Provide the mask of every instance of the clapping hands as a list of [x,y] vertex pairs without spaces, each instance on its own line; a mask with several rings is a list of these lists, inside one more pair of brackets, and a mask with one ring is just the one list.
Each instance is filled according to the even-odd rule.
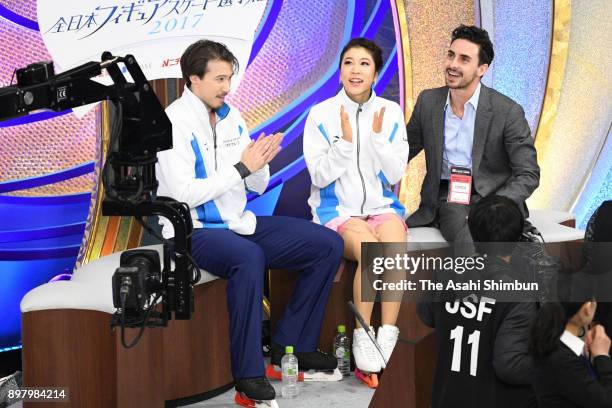
[[382,130],[383,120],[385,111],[385,107],[382,107],[380,111],[374,113],[374,118],[372,124],[372,129],[374,133],[380,133]]
[[252,173],[262,168],[271,161],[281,151],[281,144],[283,137],[283,133],[277,133],[273,135],[267,136],[262,132],[259,137],[254,141],[251,141],[242,154],[241,161],[249,170]]
[[[341,106],[340,111],[341,118],[341,122],[342,138],[348,142],[352,142],[352,138],[353,136],[348,114],[343,106]],[[372,124],[372,129],[374,133],[380,133],[382,130],[383,122],[385,111],[385,107],[381,107],[380,111],[375,112]]]

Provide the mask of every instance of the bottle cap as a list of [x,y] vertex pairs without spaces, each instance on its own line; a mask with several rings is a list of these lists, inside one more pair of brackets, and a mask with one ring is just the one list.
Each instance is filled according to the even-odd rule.
[[285,353],[288,354],[293,354],[293,346],[286,346],[285,349]]
[[338,333],[345,333],[346,330],[345,325],[339,325],[338,328]]

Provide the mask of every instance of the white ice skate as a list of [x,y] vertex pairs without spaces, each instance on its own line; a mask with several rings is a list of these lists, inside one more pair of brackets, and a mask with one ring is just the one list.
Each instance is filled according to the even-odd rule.
[[378,384],[378,378],[377,374],[381,369],[381,358],[372,339],[376,340],[373,328],[371,326],[368,334],[363,328],[355,329],[353,335],[352,350],[356,365],[355,374],[356,378],[363,382],[371,388],[376,388]]
[[386,324],[378,328],[377,341],[381,348],[384,356],[384,360],[380,355],[378,356],[380,360],[382,369],[385,369],[388,362],[390,358],[394,348],[397,342],[399,334],[399,329],[393,325],[388,325]]
[[[298,382],[331,382],[340,381],[344,378],[338,368],[337,368],[332,371],[318,371],[314,370],[304,371],[300,371],[298,374]],[[270,380],[275,380],[282,381],[282,372],[280,367],[270,364],[266,367],[266,377]]]

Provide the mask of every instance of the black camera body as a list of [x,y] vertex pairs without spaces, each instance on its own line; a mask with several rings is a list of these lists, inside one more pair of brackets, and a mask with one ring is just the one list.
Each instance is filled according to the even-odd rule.
[[54,76],[54,67],[52,61],[43,61],[39,62],[33,63],[23,68],[16,70],[17,85],[21,87],[31,86],[40,83],[47,81],[49,78]]
[[113,302],[115,307],[123,309],[126,313],[135,312],[139,313],[143,311],[151,297],[163,288],[159,253],[154,250],[139,249],[122,252],[120,260],[120,267],[116,269],[112,279],[113,293]]

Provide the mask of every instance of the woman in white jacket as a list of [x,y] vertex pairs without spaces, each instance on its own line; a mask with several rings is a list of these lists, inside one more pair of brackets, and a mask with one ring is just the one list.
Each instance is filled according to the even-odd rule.
[[[407,227],[403,220],[405,210],[394,193],[392,186],[400,181],[406,167],[409,149],[405,128],[403,112],[397,103],[377,97],[372,87],[383,64],[381,50],[376,44],[366,38],[357,38],[350,41],[342,51],[340,59],[340,77],[343,88],[337,95],[311,108],[307,121],[304,134],[304,156],[312,181],[311,194],[308,202],[311,207],[314,221],[337,231],[343,238],[345,245],[344,257],[358,262],[358,267],[353,286],[354,303],[369,325],[374,302],[362,302],[361,271],[361,242],[405,242]],[[353,337],[353,351],[357,367],[362,371],[374,373],[385,367],[385,363],[357,321]],[[382,301],[382,325],[379,329],[377,338],[388,361],[400,332],[395,325],[400,306],[398,301],[388,302]],[[375,331],[369,326],[372,336]]]

